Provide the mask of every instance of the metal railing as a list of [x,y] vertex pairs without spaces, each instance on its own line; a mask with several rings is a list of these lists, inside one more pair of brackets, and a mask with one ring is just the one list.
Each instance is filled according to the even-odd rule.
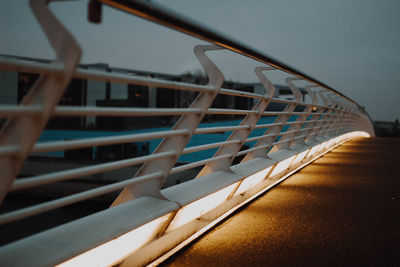
[[[191,21],[148,1],[104,0],[90,3],[97,6],[102,3],[150,20],[207,41],[212,44],[196,46],[194,52],[208,77],[208,85],[201,85],[126,74],[79,68],[80,47],[73,37],[47,8],[46,1],[30,0],[32,10],[55,50],[57,58],[52,64],[21,61],[5,57],[0,59],[0,70],[41,74],[39,79],[18,105],[0,105],[0,118],[4,119],[0,139],[0,202],[7,203],[6,195],[15,192],[135,166],[136,173],[112,183],[1,213],[0,222],[6,226],[22,219],[113,192],[121,191],[109,208],[88,216],[6,245],[0,248],[0,264],[20,266],[34,262],[38,265],[75,264],[85,262],[91,265],[118,265],[127,266],[148,264],[163,255],[169,255],[239,207],[283,180],[290,174],[352,137],[373,135],[373,128],[367,113],[355,102],[337,91],[281,62]],[[73,78],[140,86],[197,94],[188,107],[158,108],[79,106],[57,105],[70,82]],[[50,118],[65,117],[95,117],[158,118],[162,116],[178,116],[171,128],[161,125],[156,129],[115,133],[74,139],[38,142]],[[31,177],[17,177],[29,156],[47,153],[153,141],[158,145],[146,154],[104,162],[94,162],[86,166],[42,173]],[[223,88],[224,78],[222,72],[206,53],[225,48],[264,64],[254,70],[265,90],[264,94],[227,88]],[[293,100],[274,98],[276,88],[267,77],[269,72],[284,71],[289,75],[286,81],[293,95]],[[212,106],[217,96],[235,97],[249,104],[247,109],[238,109],[231,105],[223,108]],[[194,169],[196,174],[190,181],[162,189],[169,176],[181,174]],[[179,164],[179,157],[186,155],[211,150],[212,155],[184,164]],[[228,114],[230,125],[207,124],[206,117]],[[305,91],[311,102],[302,102],[303,93],[294,84],[299,80],[308,82]],[[269,110],[270,103],[278,103],[282,109]],[[216,133],[224,138],[214,139]]]

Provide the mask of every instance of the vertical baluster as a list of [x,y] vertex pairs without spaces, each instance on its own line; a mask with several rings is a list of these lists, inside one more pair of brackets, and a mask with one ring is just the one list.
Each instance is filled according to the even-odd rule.
[[[319,137],[320,137],[323,139],[327,138],[329,135],[329,134],[335,126],[338,121],[338,119],[339,121],[341,116],[341,112],[339,109],[330,97],[329,98],[329,95],[325,96],[329,106],[330,106],[329,117],[330,122],[326,125],[324,126],[324,130],[321,132]],[[322,93],[321,96],[323,95]]]
[[237,140],[241,142],[238,144],[234,144],[221,147],[214,155],[214,157],[227,154],[232,154],[231,158],[226,158],[218,161],[214,161],[207,164],[203,168],[196,178],[218,171],[230,171],[230,167],[233,160],[248,137],[256,125],[258,120],[260,119],[264,111],[267,107],[271,100],[275,91],[275,87],[267,81],[264,80],[264,76],[262,75],[262,71],[267,70],[274,70],[274,68],[268,67],[258,67],[254,69],[256,74],[263,83],[266,83],[265,88],[265,93],[263,98],[261,99],[253,106],[252,111],[257,111],[257,114],[249,114],[241,121],[240,126],[248,126],[248,129],[242,129],[234,131],[227,139],[227,141]]
[[[278,121],[283,124],[285,124],[290,119],[291,113],[293,113],[298,104],[301,102],[302,95],[300,91],[292,82],[292,81],[296,80],[300,80],[302,79],[289,77],[290,78],[286,78],[286,82],[288,85],[294,96],[295,103],[291,103],[285,108],[284,112],[289,112],[289,114],[284,114],[279,116]],[[274,152],[282,149],[289,150],[290,148],[290,140],[293,138],[294,134],[288,134],[290,135],[285,135],[281,137],[280,141],[288,141],[277,145],[275,145],[272,147],[270,152]],[[286,130],[289,131],[295,128],[296,125],[292,125]],[[281,125],[283,126],[278,126],[280,127],[279,134],[284,126],[285,125]],[[295,121],[302,118],[300,115]]]
[[52,62],[53,65],[62,66],[64,71],[60,74],[52,74],[48,73],[40,76],[29,92],[26,94],[20,104],[20,106],[40,106],[42,110],[41,115],[28,115],[24,117],[13,117],[8,119],[3,128],[0,134],[0,146],[19,146],[19,151],[18,155],[4,156],[0,158],[0,203],[2,202],[8,189],[19,172],[25,160],[28,156],[34,144],[41,134],[55,107],[61,98],[80,60],[81,54],[81,50],[78,44],[73,37],[51,12],[47,6],[50,1],[46,0],[30,0],[30,5],[34,15],[41,26],[56,55],[56,60]]
[[333,137],[337,135],[339,127],[342,123],[345,117],[345,112],[346,112],[344,108],[332,95],[327,95],[328,98],[338,110],[337,115],[336,117],[335,115],[335,120],[328,130],[327,131],[325,135],[325,137]]
[[[304,115],[299,115],[299,117],[294,121],[298,123],[297,124],[291,125],[288,130],[289,131],[293,131],[295,132],[284,136],[284,139],[281,140],[287,140],[286,149],[290,149],[293,145],[304,143],[303,141],[305,137],[296,141],[295,138],[297,135],[297,131],[299,131],[301,127],[309,116],[311,116],[308,114],[302,114]],[[303,111],[303,113],[310,113],[312,110],[312,106],[307,106]],[[305,89],[309,92],[311,87],[316,87],[313,85],[307,85]],[[300,133],[300,135],[303,135],[308,132],[304,132],[306,133]]]
[[330,117],[326,114],[329,114],[329,105],[328,101],[321,91],[318,91],[318,93],[314,95],[317,99],[317,95],[320,97],[325,107],[318,107],[316,111],[316,113],[321,113],[318,115],[313,115],[313,120],[317,120],[314,125],[312,130],[305,140],[305,143],[310,144],[317,142],[317,136],[318,138],[320,132],[323,131],[324,126],[330,123],[326,121],[330,119]]
[[334,123],[334,115],[336,112],[333,105],[329,102],[328,98],[322,93],[326,91],[319,91],[318,94],[326,108],[321,112],[325,115],[322,115],[322,122],[319,123],[319,129],[315,134],[314,138],[313,139],[314,141],[319,142],[318,138],[319,139],[323,139],[325,134],[328,130],[330,126]]
[[112,205],[115,206],[127,201],[146,195],[162,199],[167,199],[161,194],[160,190],[171,170],[188,142],[215,98],[223,83],[224,79],[223,75],[216,65],[206,56],[205,52],[209,50],[219,50],[223,48],[213,45],[199,45],[194,48],[194,52],[206,72],[209,79],[208,85],[214,88],[213,92],[203,92],[199,94],[190,106],[190,108],[201,108],[200,114],[190,114],[182,115],[171,130],[187,130],[188,134],[184,136],[177,136],[165,138],[154,151],[153,153],[158,153],[170,151],[174,151],[176,156],[151,161],[143,164],[135,176],[140,176],[161,171],[163,174],[161,178],[143,181],[142,183],[137,183],[133,186],[124,188]]
[[[306,145],[305,141],[308,137],[313,131],[316,127],[317,123],[316,122],[312,122],[307,124],[303,123],[304,126],[310,128],[310,129],[304,132],[298,133],[305,136],[301,138],[293,141],[292,140],[291,146],[299,145]],[[305,89],[311,97],[312,99],[312,105],[316,105],[318,101],[318,99],[316,95],[310,88],[315,87],[317,87],[313,85],[306,85]],[[308,106],[304,111],[304,112],[308,113],[312,111],[314,107],[312,106]],[[302,115],[302,119],[300,120],[305,123],[307,119],[310,115]],[[311,116],[310,120],[316,120],[321,115],[312,115]],[[301,126],[301,125],[298,125],[297,130],[299,130]],[[315,112],[319,112],[318,108]],[[295,137],[294,135],[293,138]]]

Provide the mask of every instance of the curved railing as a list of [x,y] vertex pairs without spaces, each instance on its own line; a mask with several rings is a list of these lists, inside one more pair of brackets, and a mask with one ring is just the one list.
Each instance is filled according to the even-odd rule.
[[[6,196],[21,191],[88,177],[95,179],[96,175],[135,166],[136,173],[106,184],[23,207],[8,209],[0,214],[0,223],[5,227],[29,217],[111,193],[121,191],[109,208],[0,247],[0,264],[6,266],[26,266],[34,262],[40,266],[60,264],[115,265],[129,266],[156,263],[171,254],[244,204],[250,201],[301,168],[342,143],[356,136],[369,136],[374,134],[368,114],[355,102],[337,91],[281,62],[147,1],[105,0],[90,3],[91,18],[99,18],[102,3],[150,20],[207,41],[212,44],[195,46],[194,52],[208,77],[208,84],[202,85],[129,74],[88,69],[79,66],[81,50],[74,38],[47,8],[46,1],[31,0],[31,7],[54,49],[57,59],[50,63],[22,61],[1,56],[0,70],[40,74],[40,77],[18,105],[0,105],[0,118],[4,118],[0,139],[0,201],[7,205]],[[154,107],[113,107],[57,105],[72,78],[108,83],[120,83],[148,88],[161,88],[166,92],[178,92],[191,103],[168,108]],[[105,146],[144,143],[152,145],[148,153],[100,162],[69,169],[50,171],[29,177],[18,177],[30,156],[46,155],[80,149],[98,149]],[[43,141],[49,119],[58,117],[101,118],[136,118],[134,122],[139,123],[164,117],[175,123],[171,126],[162,124],[155,128],[90,135],[75,135],[74,139],[64,137]],[[254,70],[264,88],[264,92],[223,88],[224,77],[222,72],[206,53],[218,53],[222,49],[227,49],[259,61],[261,65]],[[284,71],[288,74],[286,82],[293,95],[293,100],[274,98],[276,89],[268,77],[270,72]],[[194,179],[166,188],[165,183],[174,175]],[[221,107],[215,104],[217,98],[232,102]],[[299,81],[308,82],[304,89],[299,89],[295,84]],[[193,158],[187,155],[202,155]],[[231,103],[248,103],[237,105]]]

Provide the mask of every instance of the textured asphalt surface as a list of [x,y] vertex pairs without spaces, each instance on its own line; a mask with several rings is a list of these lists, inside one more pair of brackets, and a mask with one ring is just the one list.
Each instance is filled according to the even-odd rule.
[[220,224],[208,233],[162,264],[164,266],[400,266],[400,138],[361,138],[347,142],[300,171]]

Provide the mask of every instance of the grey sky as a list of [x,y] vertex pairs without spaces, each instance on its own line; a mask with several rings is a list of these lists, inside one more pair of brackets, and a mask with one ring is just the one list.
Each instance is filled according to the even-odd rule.
[[[256,1],[201,1],[166,0],[158,2],[189,17],[285,62],[342,92],[366,107],[373,119],[382,120],[393,120],[400,117],[400,77],[398,73],[400,69],[400,1],[394,0],[334,0],[316,0],[292,1],[286,0]],[[94,25],[87,22],[86,15],[86,1],[78,1],[52,4],[52,8],[75,36],[83,49],[83,63],[106,62],[113,66],[173,73],[181,73],[187,70],[195,70],[200,68],[192,52],[194,45],[203,42],[132,16],[108,8],[104,9],[102,25]],[[52,58],[53,54],[37,23],[31,14],[26,1],[0,0],[0,53],[45,58]],[[229,52],[216,52],[213,57],[224,72],[226,79],[245,81],[256,81],[252,68],[261,64]],[[284,75],[276,75],[272,81],[282,84]]]

